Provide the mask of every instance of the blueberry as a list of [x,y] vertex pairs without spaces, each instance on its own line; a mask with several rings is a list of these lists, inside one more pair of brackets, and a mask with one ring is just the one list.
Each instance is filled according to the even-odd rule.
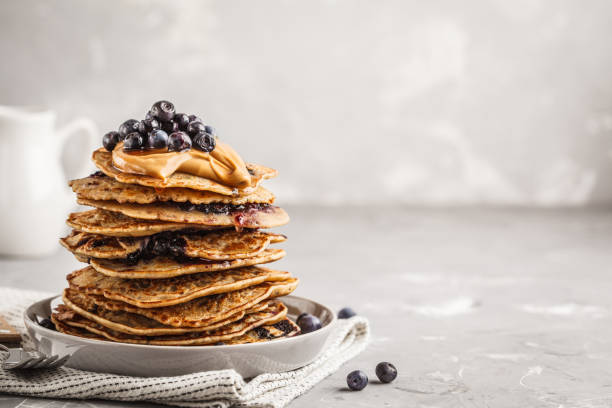
[[389,383],[393,381],[397,376],[397,370],[393,364],[386,362],[380,362],[376,367],[375,371],[378,378],[381,382],[385,383]]
[[213,127],[209,125],[205,125],[205,132],[213,136],[216,136],[216,129]]
[[146,119],[139,122],[138,126],[138,130],[142,135],[146,135],[150,133],[152,131],[156,129],[160,129],[161,126],[158,120],[153,118],[149,118],[151,119]]
[[141,251],[134,251],[136,252],[129,253],[126,258],[126,263],[129,265],[136,265],[139,261],[141,257]]
[[175,151],[179,152],[191,149],[191,140],[185,132],[179,131],[170,134],[168,144],[168,151]]
[[178,206],[181,210],[186,211],[193,211],[196,207],[195,205],[188,201],[184,202],[178,203]]
[[347,319],[356,315],[356,313],[353,309],[349,307],[345,307],[338,312],[338,318],[341,319]]
[[297,321],[297,324],[300,328],[303,334],[315,331],[321,328],[322,326],[321,322],[317,317],[310,314],[301,314]]
[[351,390],[358,391],[362,390],[367,386],[368,382],[368,377],[363,371],[359,370],[355,370],[348,374],[346,381],[348,386]]
[[169,241],[167,238],[163,237],[159,237],[153,241],[152,250],[152,252],[156,255],[161,255],[165,254],[168,250]]
[[305,312],[303,313],[302,313],[297,317],[296,322],[300,320],[301,318],[306,316],[310,314],[307,313]]
[[151,115],[159,120],[164,121],[169,121],[173,119],[175,113],[175,109],[174,105],[170,102],[162,100],[154,103],[150,111]]
[[[212,203],[208,205],[208,212],[223,214],[228,214],[230,210],[230,205],[221,203]],[[233,208],[237,208],[240,206],[236,206]]]
[[213,151],[216,145],[215,137],[207,133],[203,132],[197,134],[193,139],[193,144],[195,148],[204,152],[209,152]]
[[137,150],[142,148],[143,146],[143,138],[138,132],[134,132],[127,135],[124,141],[124,150]]
[[115,131],[113,131],[106,133],[103,137],[103,145],[106,150],[111,151],[115,148],[116,145],[119,141],[119,137],[120,137],[119,133]]
[[168,121],[170,122],[162,122],[161,125],[161,129],[165,131],[166,133],[170,134],[179,131],[179,126],[176,122],[172,121]]
[[56,330],[54,323],[48,318],[43,318],[39,323],[39,325],[45,328],[52,330]]
[[162,149],[167,147],[169,138],[167,133],[160,129],[156,129],[149,133],[145,144],[145,148],[150,149]]
[[184,255],[185,250],[186,242],[183,238],[179,237],[174,237],[176,238],[172,238],[168,245],[168,252],[173,255],[176,256]]
[[195,115],[189,115],[188,118],[189,118],[189,122],[198,122],[203,123],[203,120],[197,116]]
[[139,131],[138,130],[139,121],[138,121],[134,119],[128,119],[120,125],[118,130],[119,134],[120,135],[119,140],[124,140],[127,136],[129,134],[135,132]]
[[179,127],[179,130],[186,131],[190,120],[188,115],[184,113],[176,113],[174,116],[173,121],[177,123]]
[[195,136],[199,133],[205,132],[205,130],[206,126],[201,122],[193,121],[188,124],[187,131],[191,136]]

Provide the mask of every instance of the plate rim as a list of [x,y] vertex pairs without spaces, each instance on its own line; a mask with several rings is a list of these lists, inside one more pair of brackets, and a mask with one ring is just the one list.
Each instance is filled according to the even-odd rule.
[[87,344],[108,346],[131,347],[143,349],[152,348],[159,350],[226,350],[230,348],[235,351],[238,348],[255,348],[269,346],[272,344],[282,344],[300,339],[304,339],[308,337],[325,335],[327,337],[332,328],[336,325],[338,319],[336,315],[330,307],[321,303],[305,297],[292,295],[285,295],[276,299],[294,299],[308,302],[323,309],[331,316],[331,320],[319,330],[307,333],[301,333],[295,336],[276,339],[269,341],[251,343],[237,344],[214,345],[214,348],[209,345],[181,346],[164,345],[140,344],[118,342],[107,340],[90,339],[60,332],[55,330],[47,329],[31,319],[28,315],[33,307],[40,304],[50,303],[54,300],[61,297],[61,294],[39,300],[31,304],[24,310],[23,315],[24,323],[27,330],[40,331],[50,337],[55,337],[79,341]]

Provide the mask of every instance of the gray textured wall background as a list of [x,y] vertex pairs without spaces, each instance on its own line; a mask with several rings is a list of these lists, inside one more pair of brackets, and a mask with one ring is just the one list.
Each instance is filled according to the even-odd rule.
[[0,104],[44,104],[57,109],[61,124],[72,116],[89,115],[104,131],[115,127],[124,119],[143,116],[150,103],[163,97],[174,101],[180,110],[200,113],[249,160],[277,167],[282,173],[272,186],[282,202],[318,202],[330,204],[385,202],[428,204],[484,203],[534,205],[574,205],[612,202],[612,46],[612,3],[605,1],[407,1],[289,1],[275,0],[253,1],[42,1],[24,0],[0,2]]

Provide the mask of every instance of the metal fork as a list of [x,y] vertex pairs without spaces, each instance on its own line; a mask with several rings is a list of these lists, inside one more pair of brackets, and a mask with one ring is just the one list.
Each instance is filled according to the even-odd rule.
[[0,345],[0,349],[8,352],[9,354],[7,358],[2,362],[1,367],[8,370],[25,369],[39,369],[46,368],[46,369],[59,367],[66,363],[70,356],[69,354],[61,358],[57,355],[50,356],[46,356],[37,351],[27,351],[21,348],[9,348],[1,344]]

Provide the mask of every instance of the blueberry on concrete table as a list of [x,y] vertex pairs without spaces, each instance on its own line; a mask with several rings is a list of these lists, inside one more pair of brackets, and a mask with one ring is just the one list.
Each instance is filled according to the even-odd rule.
[[396,367],[392,364],[387,362],[380,362],[376,367],[375,371],[378,378],[381,382],[385,383],[389,383],[393,381],[397,376],[397,371]]
[[350,389],[355,391],[359,391],[366,387],[368,383],[368,377],[363,371],[359,370],[355,370],[348,374],[347,379],[347,384]]
[[348,307],[345,307],[339,311],[338,314],[338,318],[341,319],[347,319],[356,315],[356,313],[352,308]]

